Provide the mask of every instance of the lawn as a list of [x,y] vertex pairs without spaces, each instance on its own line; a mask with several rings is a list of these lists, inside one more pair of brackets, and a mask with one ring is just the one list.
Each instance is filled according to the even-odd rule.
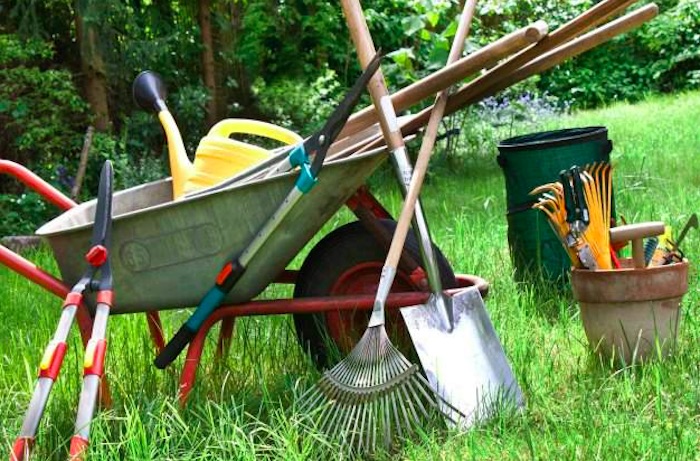
[[[422,435],[387,458],[394,459],[676,459],[695,459],[700,439],[700,335],[697,271],[691,268],[689,291],[685,299],[677,353],[667,361],[615,370],[589,352],[576,304],[567,290],[536,289],[513,282],[506,235],[504,178],[494,158],[495,146],[485,146],[482,153],[463,152],[456,168],[442,161],[432,173],[422,195],[435,240],[458,272],[477,273],[492,284],[486,305],[528,402],[523,415],[500,418],[466,433],[434,433]],[[107,368],[115,405],[100,412],[92,426],[90,459],[329,459],[338,450],[317,434],[306,434],[294,413],[294,397],[317,376],[297,344],[290,316],[239,320],[231,353],[222,363],[215,362],[211,340],[188,407],[180,411],[175,399],[178,366],[163,372],[152,367],[153,352],[143,315],[110,318]],[[616,208],[631,222],[663,220],[678,232],[700,201],[700,92],[653,98],[635,105],[619,105],[549,121],[545,128],[606,125],[615,146],[613,154]],[[0,321],[6,331],[0,344],[0,412],[3,447],[8,451],[19,430],[33,387],[38,360],[58,320],[60,301],[7,270],[0,267]],[[80,384],[82,349],[74,332],[61,376],[55,387],[39,431],[36,459],[64,459],[72,430]],[[379,178],[373,178],[374,190],[392,211],[397,214],[401,203],[394,187],[384,186]],[[692,263],[700,249],[700,235],[695,230],[688,235],[684,249]],[[173,312],[162,315],[169,334],[184,320],[187,312]],[[55,269],[49,252],[28,255],[39,264]],[[340,212],[324,230],[328,231],[349,220],[349,213]],[[274,287],[263,295],[273,297],[290,295],[287,287]],[[516,125],[512,135],[524,134]]]

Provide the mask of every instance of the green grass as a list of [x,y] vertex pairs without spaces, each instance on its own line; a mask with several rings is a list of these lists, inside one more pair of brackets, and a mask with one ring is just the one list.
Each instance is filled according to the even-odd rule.
[[[422,197],[435,239],[457,271],[479,274],[492,283],[487,307],[527,399],[527,408],[521,416],[503,417],[465,433],[425,434],[404,447],[390,459],[677,459],[695,459],[700,437],[699,321],[697,271],[692,268],[676,355],[664,362],[615,370],[589,352],[576,304],[570,294],[515,285],[507,248],[504,181],[493,155],[464,155],[456,168],[442,162],[427,183]],[[178,380],[177,366],[161,373],[152,366],[153,353],[143,315],[111,317],[109,327],[108,373],[115,404],[99,413],[92,427],[91,459],[333,459],[338,449],[317,434],[307,432],[294,412],[294,398],[316,375],[296,344],[291,317],[246,318],[238,322],[231,354],[222,364],[214,361],[214,340],[209,343],[188,408],[180,411],[174,398]],[[700,92],[651,99],[638,105],[619,105],[550,122],[546,128],[594,125],[606,125],[615,144],[613,155],[617,206],[630,222],[662,220],[679,230],[700,201]],[[8,450],[18,431],[33,385],[38,360],[57,323],[60,301],[2,267],[0,271],[0,323],[5,330],[0,345],[0,413],[3,446]],[[36,459],[64,459],[71,432],[80,383],[81,346],[73,333],[69,352],[40,428]],[[393,187],[375,188],[385,204],[396,213],[401,203]],[[692,262],[700,249],[700,234],[692,232],[684,247]],[[186,317],[182,311],[163,314],[169,333]],[[56,270],[47,252],[31,255],[40,265]],[[325,227],[325,232],[350,219],[345,211]],[[275,287],[267,297],[288,296],[290,289]]]

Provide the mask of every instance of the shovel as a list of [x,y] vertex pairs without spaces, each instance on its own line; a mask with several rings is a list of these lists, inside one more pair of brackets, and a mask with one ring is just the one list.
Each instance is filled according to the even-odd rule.
[[[506,401],[520,407],[523,403],[523,396],[476,288],[464,290],[451,299],[435,288],[437,284],[432,281],[433,293],[426,304],[402,309],[403,316],[429,382],[447,403],[443,405],[442,411],[460,427],[465,428],[490,415]],[[398,261],[416,205],[447,99],[447,92],[442,92],[438,97],[425,133],[414,171],[409,183],[405,201],[385,264],[377,298],[385,298],[392,283]],[[460,55],[475,6],[475,0],[467,0],[450,54],[450,62],[455,61]],[[348,15],[351,32],[359,36],[366,27],[360,12]],[[367,61],[372,51],[368,40],[355,40],[358,45],[358,53]],[[376,105],[381,118],[391,121],[393,109],[389,104]],[[375,77],[376,86],[369,89],[381,92],[382,80]],[[421,240],[431,242],[426,227],[421,232]],[[393,140],[389,135],[388,140],[391,145]]]

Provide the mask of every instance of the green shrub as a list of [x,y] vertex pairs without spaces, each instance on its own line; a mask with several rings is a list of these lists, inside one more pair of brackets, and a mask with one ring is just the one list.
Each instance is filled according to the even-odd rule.
[[[0,157],[21,163],[58,188],[67,191],[70,186],[65,180],[65,164],[67,159],[75,159],[76,165],[85,130],[89,122],[87,106],[80,96],[73,82],[71,73],[65,70],[48,68],[53,55],[52,47],[47,43],[36,40],[23,41],[13,35],[0,35],[0,139]],[[0,235],[27,233],[56,213],[53,207],[45,204],[35,193],[27,192],[23,185],[6,177],[0,177]]]
[[677,91],[696,87],[700,82],[700,3],[696,0],[678,0],[661,2],[661,14],[635,31],[618,37],[543,74],[539,83],[540,88],[558,96],[570,100],[576,108],[589,108],[619,100],[634,101],[642,99],[649,93]]

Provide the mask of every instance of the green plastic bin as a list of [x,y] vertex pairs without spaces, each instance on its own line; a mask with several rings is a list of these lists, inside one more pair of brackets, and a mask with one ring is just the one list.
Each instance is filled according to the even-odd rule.
[[530,191],[538,186],[559,180],[559,172],[574,165],[580,166],[599,161],[609,161],[612,145],[605,127],[594,126],[528,134],[504,140],[498,145],[499,153],[497,159],[505,177],[507,205],[508,238],[511,257],[514,265],[516,280],[532,282],[538,280],[565,281],[571,266],[570,260],[543,213],[531,208],[537,198],[529,195]]

